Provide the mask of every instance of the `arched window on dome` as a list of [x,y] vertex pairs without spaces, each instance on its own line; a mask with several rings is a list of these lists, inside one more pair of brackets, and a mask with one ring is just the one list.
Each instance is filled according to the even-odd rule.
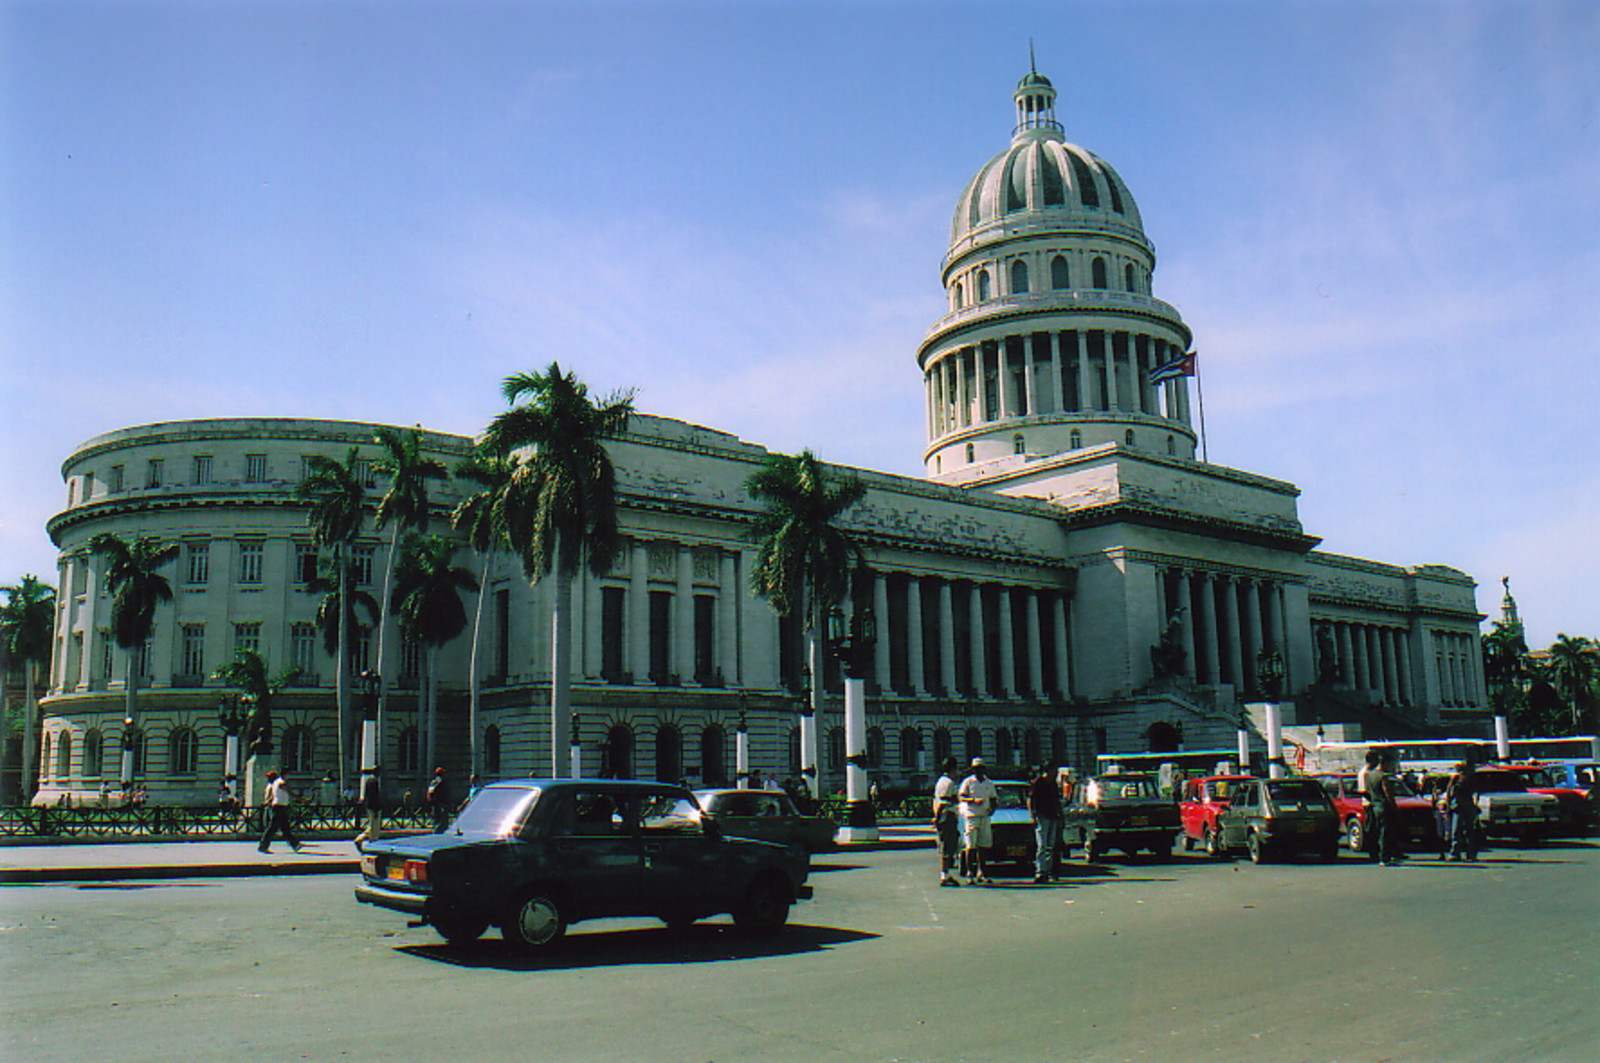
[[1069,448],[1074,450],[1083,448],[1082,431],[1074,428],[1069,435]]
[[964,287],[961,281],[957,281],[954,286],[953,291],[953,309],[961,309],[964,305]]
[[1124,289],[1129,292],[1133,292],[1137,291],[1135,280],[1135,270],[1133,264],[1129,263],[1124,265]]
[[1066,289],[1071,288],[1069,263],[1065,256],[1057,255],[1052,259],[1051,268],[1051,285],[1054,290]]
[[1011,270],[1011,288],[1012,294],[1023,294],[1029,292],[1029,273],[1026,263],[1021,260],[1017,260],[1012,263]]
[[1026,453],[1025,439],[1023,435],[1019,433],[1013,437],[1013,453],[1016,455],[1022,455]]
[[978,297],[979,301],[988,301],[991,297],[991,280],[989,272],[985,269],[979,271],[977,279],[978,289]]
[[1126,429],[1124,436],[1125,445],[1131,447],[1136,445],[1136,440],[1135,431],[1132,429]]
[[1169,434],[1166,438],[1166,453],[1170,456],[1176,456],[1176,446],[1175,437]]
[[1108,289],[1108,272],[1105,258],[1096,256],[1092,262],[1092,286],[1097,289]]

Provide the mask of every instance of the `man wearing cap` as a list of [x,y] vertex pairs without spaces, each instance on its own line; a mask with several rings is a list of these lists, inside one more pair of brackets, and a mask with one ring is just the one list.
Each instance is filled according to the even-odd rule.
[[972,760],[970,773],[962,782],[958,792],[963,828],[963,857],[967,872],[974,883],[986,883],[990,881],[985,871],[982,855],[984,849],[992,845],[991,817],[996,803],[996,789],[992,781],[987,778],[983,759],[979,757]]

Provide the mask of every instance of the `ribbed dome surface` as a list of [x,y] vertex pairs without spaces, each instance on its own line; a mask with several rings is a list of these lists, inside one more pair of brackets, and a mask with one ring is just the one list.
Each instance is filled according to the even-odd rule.
[[1120,229],[1127,226],[1143,231],[1137,206],[1123,181],[1109,165],[1087,150],[1066,142],[1055,131],[1034,129],[1017,136],[1007,149],[989,161],[973,178],[958,200],[952,224],[952,245],[958,244],[970,235],[1000,220],[1022,221],[1022,215],[1039,214],[1043,223],[1093,227],[1099,221]]

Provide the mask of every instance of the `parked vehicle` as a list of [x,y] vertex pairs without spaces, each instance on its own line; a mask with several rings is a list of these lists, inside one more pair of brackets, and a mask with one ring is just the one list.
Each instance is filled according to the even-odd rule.
[[[1433,804],[1430,800],[1419,795],[1403,777],[1390,775],[1396,801],[1396,822],[1389,828],[1397,833],[1400,851],[1430,850],[1439,847]],[[1340,775],[1319,775],[1315,777],[1326,789],[1337,813],[1347,849],[1358,853],[1366,851],[1368,843],[1368,812],[1357,787],[1358,776],[1354,774]]]
[[1556,799],[1561,815],[1558,823],[1552,830],[1553,834],[1571,837],[1588,837],[1596,827],[1599,795],[1589,787],[1574,785],[1578,780],[1561,769],[1572,766],[1526,763],[1503,765],[1503,770],[1514,772],[1523,778],[1531,793],[1550,795]]
[[1485,837],[1514,836],[1526,843],[1538,843],[1560,827],[1561,813],[1557,798],[1551,795],[1531,792],[1525,779],[1519,772],[1482,767],[1473,773],[1473,790],[1479,809],[1479,830]]
[[828,817],[801,815],[788,795],[780,791],[728,789],[706,789],[693,792],[702,811],[717,822],[726,837],[751,838],[801,846],[809,853],[827,852],[835,848],[836,823]]
[[1341,834],[1338,815],[1326,790],[1317,779],[1304,777],[1287,777],[1276,779],[1255,779],[1239,787],[1218,818],[1219,845],[1226,854],[1243,848],[1255,863],[1302,854],[1311,854],[1330,862],[1336,859]]
[[983,854],[986,868],[992,869],[1003,866],[1024,867],[1032,874],[1036,839],[1031,814],[1027,806],[1029,783],[1013,780],[993,780],[996,791],[995,808],[991,817],[992,844]]
[[1083,847],[1086,860],[1094,862],[1113,849],[1131,857],[1146,849],[1159,861],[1170,858],[1180,824],[1177,803],[1161,795],[1158,775],[1129,773],[1101,775],[1077,782],[1064,809],[1063,846],[1069,851],[1074,845]]
[[1228,807],[1231,795],[1245,783],[1252,781],[1253,777],[1246,775],[1215,775],[1184,780],[1179,808],[1182,844],[1185,850],[1191,850],[1197,845],[1213,855],[1220,853],[1217,831],[1217,820],[1220,812]]
[[652,915],[676,927],[714,914],[731,913],[736,924],[749,932],[772,933],[784,926],[792,903],[811,896],[808,855],[798,846],[726,837],[714,820],[703,816],[688,789],[667,784],[610,780],[523,780],[489,785],[477,793],[445,833],[370,843],[365,849],[356,900],[420,917],[451,942],[471,941],[495,924],[512,947],[530,951],[555,943],[570,923],[600,917]]

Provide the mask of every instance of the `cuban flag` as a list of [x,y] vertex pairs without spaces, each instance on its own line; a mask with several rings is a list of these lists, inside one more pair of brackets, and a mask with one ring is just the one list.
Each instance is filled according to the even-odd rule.
[[1150,371],[1148,378],[1151,385],[1157,385],[1183,377],[1194,376],[1197,370],[1197,352],[1190,351]]

